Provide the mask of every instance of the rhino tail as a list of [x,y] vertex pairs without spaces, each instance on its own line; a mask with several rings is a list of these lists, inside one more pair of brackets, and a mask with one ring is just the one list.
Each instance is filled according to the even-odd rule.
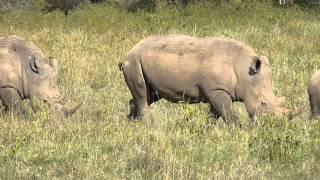
[[119,62],[118,65],[120,71],[124,70],[123,69],[123,62]]

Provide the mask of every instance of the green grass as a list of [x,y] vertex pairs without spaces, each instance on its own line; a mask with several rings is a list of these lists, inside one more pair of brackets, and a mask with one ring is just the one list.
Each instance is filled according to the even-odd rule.
[[[60,63],[60,87],[63,94],[76,101],[83,101],[83,106],[75,115],[69,118],[58,117],[45,110],[26,119],[20,119],[6,112],[2,115],[0,121],[0,179],[13,178],[84,178],[185,179],[207,179],[211,178],[230,179],[316,179],[320,178],[320,122],[316,120],[309,121],[309,104],[307,96],[307,84],[310,77],[320,66],[320,17],[316,10],[307,10],[297,7],[281,9],[267,4],[242,4],[236,3],[232,5],[224,4],[217,6],[191,6],[185,10],[179,11],[162,7],[153,13],[140,12],[133,14],[111,7],[95,5],[73,10],[66,19],[60,11],[43,15],[40,11],[19,10],[0,15],[0,36],[15,34],[33,42],[43,50],[47,56],[56,56]],[[259,118],[254,128],[248,125],[248,118],[242,103],[237,104],[241,126],[227,126],[221,119],[216,123],[206,115],[209,109],[206,104],[191,105],[173,104],[163,100],[151,106],[152,117],[139,122],[128,122],[126,117],[130,95],[122,74],[116,65],[129,49],[142,38],[152,34],[168,34],[181,33],[194,36],[224,36],[240,40],[252,46],[260,53],[270,57],[272,63],[274,90],[277,95],[287,96],[286,106],[291,109],[303,106],[304,111],[291,121],[271,115]]]

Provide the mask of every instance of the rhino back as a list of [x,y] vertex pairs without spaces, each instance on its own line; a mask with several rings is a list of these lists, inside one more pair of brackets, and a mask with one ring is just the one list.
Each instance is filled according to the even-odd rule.
[[36,56],[43,57],[44,56],[42,50],[37,47],[36,45],[21,38],[17,36],[10,36],[6,37],[0,37],[0,49],[8,53],[16,55],[20,61],[24,61],[27,60],[30,55],[34,55]]
[[[194,65],[207,65],[211,63],[228,64],[231,66],[250,66],[251,61],[253,56],[257,56],[256,55],[255,51],[249,46],[241,42],[234,40],[226,38],[221,37],[215,38],[202,38],[194,37],[183,35],[170,35],[166,36],[150,36],[146,38],[141,41],[130,50],[128,54],[132,54],[140,56],[145,58],[141,58],[143,64],[147,63],[146,61],[150,61],[149,63],[159,63],[163,66],[168,65],[179,65],[185,63],[190,63]],[[157,60],[153,59],[158,56]],[[180,68],[184,68],[181,65]],[[184,66],[187,68],[189,66]]]

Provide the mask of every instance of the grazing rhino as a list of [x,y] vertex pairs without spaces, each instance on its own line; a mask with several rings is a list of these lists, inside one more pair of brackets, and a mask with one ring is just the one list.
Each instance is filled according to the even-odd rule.
[[272,112],[289,115],[289,111],[284,106],[285,97],[276,97],[272,90],[272,75],[269,61],[266,56],[258,56],[252,48],[240,42],[231,39],[221,38],[200,38],[181,35],[169,35],[167,36],[151,36],[144,39],[134,46],[126,56],[123,62],[119,64],[119,68],[123,71],[126,83],[130,90],[133,97],[129,102],[130,108],[129,119],[141,119],[146,112],[150,104],[157,101],[162,98],[175,102],[183,101],[189,103],[209,102],[211,106],[211,112],[214,118],[222,117],[225,121],[230,122],[236,119],[233,109],[233,101],[239,101],[244,102],[247,111],[252,118],[257,112]]
[[47,103],[56,110],[57,110],[66,114],[72,114],[80,107],[81,103],[71,107],[64,106],[65,102],[59,92],[57,79],[58,73],[58,61],[54,58],[49,58],[49,63],[44,61],[44,55],[42,51],[32,43],[24,40],[16,36],[9,36],[7,37],[0,37],[0,104],[6,108],[4,109],[24,112],[24,111],[21,105],[22,100],[26,99],[30,99],[33,110],[35,111],[34,102],[35,99],[40,99]]
[[316,71],[318,72],[314,73],[310,80],[308,87],[309,103],[310,101],[311,114],[310,118],[312,118],[316,117],[320,115],[320,71]]

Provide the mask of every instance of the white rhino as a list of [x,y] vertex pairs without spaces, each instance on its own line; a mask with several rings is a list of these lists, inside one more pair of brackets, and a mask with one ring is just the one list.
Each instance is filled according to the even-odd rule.
[[221,117],[228,122],[235,120],[235,113],[233,113],[233,101],[239,101],[244,102],[247,111],[252,118],[257,112],[267,112],[271,111],[283,114],[289,114],[288,110],[284,107],[285,98],[275,96],[272,90],[272,76],[270,64],[268,58],[262,55],[257,55],[253,49],[245,44],[231,39],[221,38],[200,38],[183,35],[170,35],[166,36],[151,36],[142,40],[131,49],[119,66],[123,71],[125,79],[133,97],[129,102],[131,109],[128,119],[141,119],[147,110],[149,105],[163,98],[173,102],[185,101],[187,103],[191,103],[208,102],[211,106],[211,113],[216,118]]
[[50,104],[54,109],[64,113],[65,114],[72,114],[80,107],[81,103],[71,107],[64,106],[65,103],[59,91],[57,79],[58,75],[58,61],[54,58],[49,58],[49,63],[46,62],[42,51],[32,43],[24,40],[22,38],[15,36],[9,36],[7,37],[0,37],[0,99],[1,105],[5,106],[5,110],[11,110],[23,112],[24,111],[21,105],[23,99],[31,99],[31,105],[34,105],[33,100],[38,99],[42,100]]

